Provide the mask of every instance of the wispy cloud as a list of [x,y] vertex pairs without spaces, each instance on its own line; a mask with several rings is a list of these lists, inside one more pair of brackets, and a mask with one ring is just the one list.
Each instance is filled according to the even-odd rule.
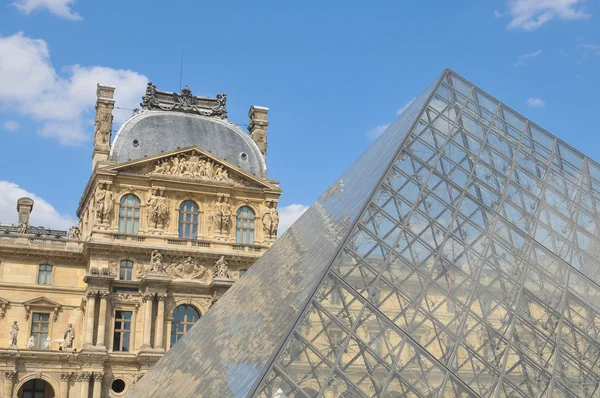
[[530,59],[538,57],[542,52],[542,49],[538,49],[538,50],[528,53],[523,54],[518,56],[516,62],[515,61],[515,66],[525,66]]
[[391,123],[386,123],[377,126],[367,131],[366,134],[367,138],[374,140],[378,137],[389,127]]
[[[0,103],[1,108],[16,115],[31,119],[37,123],[38,133],[42,136],[57,139],[64,145],[80,145],[91,137],[93,129],[92,123],[97,83],[116,86],[115,99],[117,106],[131,109],[137,107],[148,80],[145,76],[130,70],[113,69],[101,66],[87,66],[73,65],[63,68],[62,75],[55,69],[51,62],[48,44],[44,40],[29,38],[21,32],[10,36],[0,38]],[[115,128],[130,116],[129,112],[115,111]]]
[[417,97],[413,97],[413,98],[400,108],[396,111],[396,116],[400,116],[414,101],[416,98]]
[[[365,135],[369,140],[374,140],[380,136],[392,123],[385,123],[376,126],[367,131]],[[414,97],[396,111],[396,117],[401,115],[413,102],[415,99]]]
[[34,200],[34,208],[31,214],[31,219],[30,224],[33,226],[41,226],[53,229],[60,229],[67,230],[70,226],[78,224],[75,219],[67,215],[60,215],[52,205],[42,198],[22,188],[14,182],[0,180],[0,214],[2,218],[0,222],[14,224],[18,223],[18,215],[16,209],[16,204],[18,199],[24,197],[28,197]]
[[528,106],[536,108],[542,108],[545,106],[545,102],[541,99],[539,98],[530,97],[527,101]]
[[71,6],[76,0],[16,0],[11,4],[25,14],[29,15],[35,11],[42,10],[46,10],[54,15],[65,19],[74,20],[81,20],[83,19],[81,15],[71,9]]
[[587,56],[594,55],[599,56],[600,54],[600,45],[596,44],[588,43],[581,43],[577,45],[576,50],[582,54],[584,58],[589,57]]
[[279,207],[280,221],[278,231],[278,236],[281,236],[309,207],[304,205],[298,204],[294,204],[280,208]]
[[20,127],[19,123],[13,120],[9,120],[2,124],[3,129],[4,129],[10,132],[13,132],[19,129]]
[[507,14],[511,19],[507,27],[509,29],[520,29],[528,31],[532,31],[538,28],[552,20],[577,20],[586,19],[591,16],[583,7],[584,0],[508,0],[507,5]]

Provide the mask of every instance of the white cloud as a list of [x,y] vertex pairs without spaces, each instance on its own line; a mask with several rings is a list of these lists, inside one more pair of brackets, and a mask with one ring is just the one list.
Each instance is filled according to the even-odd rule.
[[584,9],[582,4],[585,0],[508,0],[508,13],[511,19],[507,27],[510,29],[521,29],[531,31],[536,29],[548,22],[555,19],[568,20],[588,19],[590,16]]
[[417,98],[415,97],[414,97],[403,106],[396,111],[396,116],[400,116],[414,101]]
[[[372,128],[366,132],[367,139],[374,140],[380,136],[392,123],[384,123]],[[400,116],[413,102],[417,98],[413,98],[396,111],[396,116]]]
[[595,55],[600,55],[600,45],[596,44],[588,43],[582,43],[577,45],[576,50],[580,51],[584,53],[584,55],[592,54]]
[[28,197],[34,200],[33,210],[30,217],[30,225],[35,226],[42,226],[48,228],[66,230],[73,225],[77,225],[77,221],[73,218],[69,216],[59,214],[53,206],[43,199],[36,195],[23,189],[13,182],[0,180],[0,222],[14,224],[18,223],[18,215],[16,209],[17,200],[22,197]]
[[530,53],[526,53],[518,56],[516,63],[515,61],[515,66],[522,66],[526,65],[528,60],[532,58],[538,57],[542,52],[542,48],[537,50]]
[[299,204],[292,204],[285,207],[279,208],[280,221],[278,229],[278,236],[281,236],[309,207]]
[[501,13],[496,9],[495,8],[494,13],[495,18],[497,18],[498,19],[503,17],[503,14]]
[[13,132],[19,129],[20,127],[19,123],[13,120],[9,120],[2,124],[3,129],[4,129],[10,132]]
[[528,106],[536,108],[542,108],[545,106],[545,102],[541,99],[540,98],[536,98],[530,97],[527,101]]
[[367,138],[373,140],[380,136],[390,125],[392,123],[385,123],[387,124],[382,124],[375,127],[367,131],[366,134]]
[[11,4],[22,12],[28,15],[35,11],[46,9],[52,14],[59,17],[71,20],[81,20],[83,19],[80,14],[70,9],[75,0],[16,0]]
[[[57,138],[63,145],[78,145],[88,140],[93,135],[93,110],[96,99],[96,85],[99,83],[116,87],[115,96],[116,106],[131,109],[137,107],[148,80],[145,76],[130,70],[114,69],[108,67],[71,65],[63,69],[62,75],[57,72],[51,63],[48,45],[44,40],[29,38],[21,32],[10,36],[0,38],[0,105],[24,117],[29,117],[38,122],[39,134],[45,137]],[[115,128],[129,117],[131,113],[115,110]]]

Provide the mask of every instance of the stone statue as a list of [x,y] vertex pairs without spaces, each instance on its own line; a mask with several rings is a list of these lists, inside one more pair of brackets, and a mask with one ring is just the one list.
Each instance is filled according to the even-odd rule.
[[96,218],[101,222],[108,220],[109,215],[113,207],[114,203],[114,193],[108,189],[108,184],[104,183],[97,186],[94,196],[94,207],[96,214]]
[[47,337],[43,345],[43,349],[46,350],[50,350],[51,348],[52,341],[50,337],[51,336],[47,336]]
[[153,189],[150,196],[147,201],[147,206],[148,210],[147,212],[149,225],[154,227],[162,229],[166,224],[168,220],[169,211],[169,207],[168,200],[163,196],[163,192],[158,189]]
[[279,215],[276,206],[276,202],[270,200],[267,205],[263,212],[263,218],[262,218],[265,237],[276,238],[277,232],[279,221]]
[[213,278],[223,278],[230,279],[230,276],[227,262],[224,258],[224,256],[220,256],[220,257],[216,262],[214,266],[213,273]]
[[232,209],[231,205],[227,201],[227,197],[221,195],[214,207],[213,212],[213,218],[215,225],[215,230],[219,231],[223,234],[228,234],[231,222],[232,213]]
[[15,347],[17,346],[17,342],[19,329],[17,321],[14,321],[13,325],[11,325],[9,347]]
[[34,349],[35,345],[35,340],[33,335],[28,339],[27,344],[27,349],[31,350]]
[[75,332],[73,328],[71,323],[69,323],[67,328],[64,334],[65,347],[68,348],[73,348],[73,344],[75,337]]
[[228,94],[224,93],[222,94],[218,94],[216,97],[217,101],[217,105],[215,106],[211,109],[213,117],[214,116],[219,117],[223,119],[227,119],[227,112],[226,105],[227,95]]
[[18,229],[18,233],[21,234],[25,234],[28,232],[28,228],[29,228],[28,222],[24,221],[20,223],[19,222]]
[[151,256],[149,272],[159,272],[163,273],[165,272],[165,268],[163,264],[162,263],[162,254],[157,250],[153,250],[151,254]]
[[71,226],[68,233],[68,239],[76,240],[80,240],[81,239],[81,235],[79,227],[75,226]]

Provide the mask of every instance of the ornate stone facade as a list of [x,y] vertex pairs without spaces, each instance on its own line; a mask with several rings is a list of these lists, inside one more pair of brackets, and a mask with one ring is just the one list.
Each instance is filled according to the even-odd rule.
[[[28,225],[34,201],[24,198],[18,202],[19,225],[1,225],[8,232],[0,236],[0,364],[5,376],[1,381],[3,397],[21,397],[23,386],[35,379],[44,380],[48,397],[118,397],[120,385],[127,391],[182,335],[274,242],[278,223],[277,204],[281,191],[277,182],[257,175],[199,146],[162,151],[125,162],[110,161],[114,87],[97,86],[98,99],[94,130],[93,170],[78,207],[79,224],[68,231],[52,231]],[[195,97],[186,88],[179,94],[160,92],[150,83],[140,112],[183,112],[188,117],[206,118],[227,124],[226,95],[219,95],[216,99]],[[248,149],[241,149],[240,160]]]

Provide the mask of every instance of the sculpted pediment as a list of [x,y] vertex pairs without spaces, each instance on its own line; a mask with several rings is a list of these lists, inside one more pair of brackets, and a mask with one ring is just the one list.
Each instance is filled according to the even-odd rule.
[[23,305],[26,306],[47,307],[61,307],[61,304],[45,297],[37,297],[39,298],[32,299],[24,302]]
[[108,168],[112,171],[173,179],[216,182],[238,186],[266,188],[273,188],[269,183],[219,158],[196,147],[173,151],[149,158],[142,159],[125,163]]
[[26,311],[26,316],[24,317],[28,320],[32,310],[43,310],[52,312],[54,321],[57,319],[59,310],[62,306],[61,304],[45,297],[40,297],[23,302],[23,304]]

